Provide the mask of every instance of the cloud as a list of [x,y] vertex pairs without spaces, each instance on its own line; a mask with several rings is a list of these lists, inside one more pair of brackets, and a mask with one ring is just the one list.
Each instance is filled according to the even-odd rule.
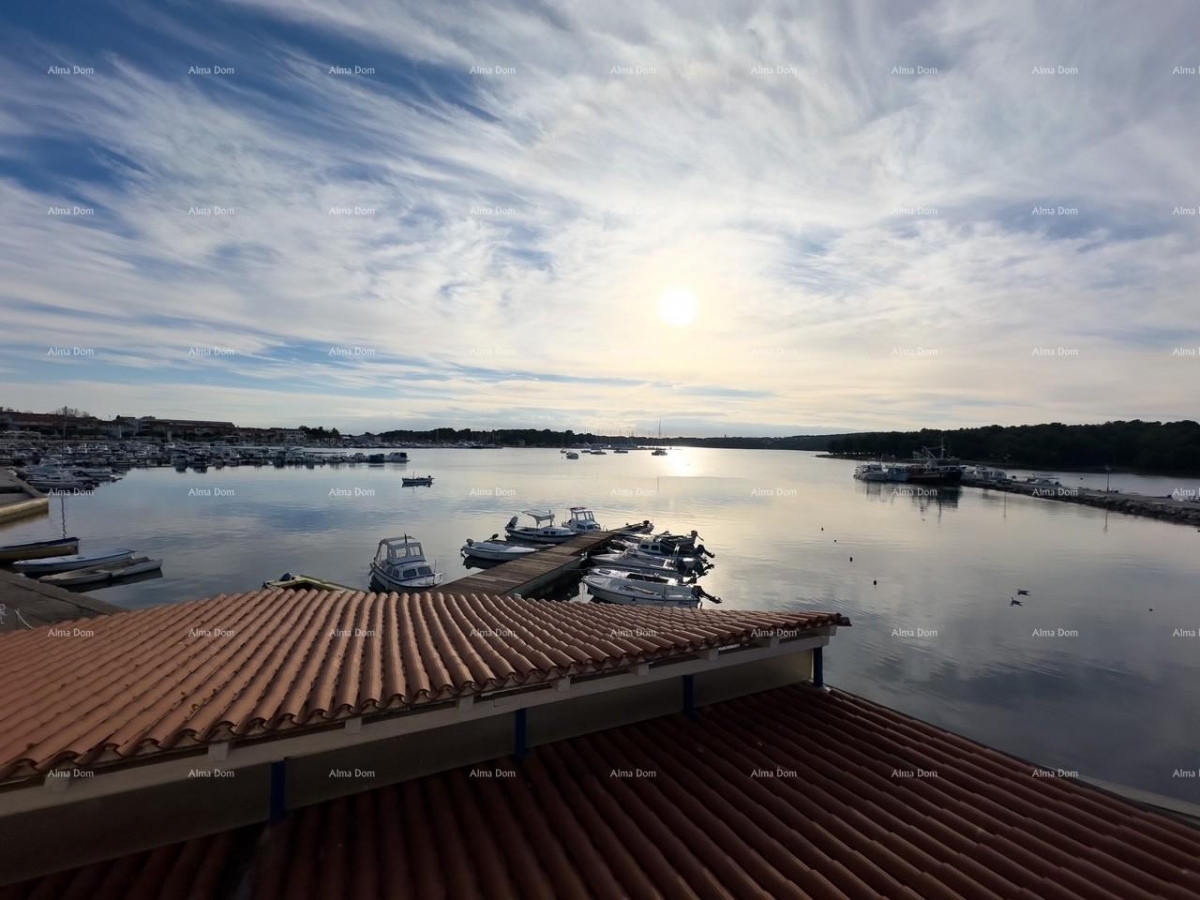
[[[923,426],[1192,416],[1198,369],[1170,351],[1196,343],[1197,216],[1200,180],[1185,150],[1197,141],[1197,76],[1171,74],[1195,46],[1186,5],[1074,12],[1035,5],[932,3],[912,6],[729,4],[703,11],[672,4],[415,4],[245,0],[213,7],[95,6],[82,32],[55,22],[14,21],[0,68],[0,315],[0,393],[10,406],[80,405],[98,413],[191,414],[255,424],[314,422],[375,427],[415,420],[577,426],[584,417],[621,431],[675,417],[702,432]],[[669,326],[656,315],[659,294],[680,283],[698,295],[701,313],[690,327]],[[46,358],[53,345],[95,348],[85,359]],[[47,75],[50,64],[94,66],[95,75]],[[231,74],[189,74],[189,67],[223,67]]]

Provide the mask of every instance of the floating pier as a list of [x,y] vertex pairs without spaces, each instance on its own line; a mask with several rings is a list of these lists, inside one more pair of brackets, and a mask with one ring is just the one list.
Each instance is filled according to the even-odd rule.
[[463,595],[479,594],[496,596],[518,594],[528,598],[530,593],[554,585],[579,569],[584,558],[591,552],[602,550],[622,531],[596,531],[582,534],[565,542],[519,559],[509,561],[447,584],[441,590]]

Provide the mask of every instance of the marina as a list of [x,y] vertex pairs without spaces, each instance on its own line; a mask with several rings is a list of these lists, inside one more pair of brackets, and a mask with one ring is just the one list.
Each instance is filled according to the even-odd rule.
[[[0,541],[12,544],[61,538],[60,503],[80,549],[136,548],[136,555],[163,560],[163,573],[73,588],[117,608],[136,609],[255,589],[288,573],[301,589],[369,589],[371,559],[381,539],[408,531],[445,576],[435,591],[574,598],[589,564],[575,547],[594,538],[574,534],[513,562],[463,559],[465,538],[505,540],[504,524],[522,510],[559,513],[567,522],[570,506],[586,507],[605,528],[650,519],[655,532],[696,530],[711,553],[701,585],[726,610],[836,608],[856,620],[841,638],[836,684],[1014,753],[1119,784],[1198,802],[1197,787],[1171,775],[1195,736],[1169,727],[1168,703],[1200,703],[1200,671],[1185,632],[1194,627],[1185,598],[1200,579],[1195,529],[1032,495],[1033,487],[1008,490],[862,482],[851,477],[856,463],[816,458],[813,453],[679,449],[662,458],[646,452],[592,456],[561,466],[559,450],[479,449],[422,449],[418,465],[437,476],[433,490],[402,488],[400,465],[236,466],[178,473],[170,465],[135,469],[91,493],[54,499],[50,514],[3,528]],[[585,552],[594,568],[618,568],[671,579],[681,576],[670,557],[629,556],[605,533]],[[1088,749],[1102,746],[1110,711],[1133,720],[1148,739],[1121,757]],[[1113,476],[1123,495],[1189,489],[1193,483]],[[1037,628],[1054,630],[1055,638],[1033,637]],[[1067,486],[1068,473],[1050,473]],[[1127,652],[1131,632],[1139,650]],[[1007,470],[1017,480],[1034,474]]]

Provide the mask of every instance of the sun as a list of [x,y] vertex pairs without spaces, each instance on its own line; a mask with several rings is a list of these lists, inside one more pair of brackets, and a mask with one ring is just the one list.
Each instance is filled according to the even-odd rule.
[[658,305],[658,312],[661,319],[669,324],[677,326],[685,326],[691,324],[695,317],[697,309],[697,300],[693,292],[686,287],[677,285],[666,289],[660,297]]

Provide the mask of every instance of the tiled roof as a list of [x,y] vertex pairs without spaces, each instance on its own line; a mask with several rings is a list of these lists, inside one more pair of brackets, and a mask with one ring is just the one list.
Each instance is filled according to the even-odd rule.
[[0,684],[20,687],[0,692],[0,780],[33,775],[63,763],[94,765],[212,742],[246,738],[391,711],[495,689],[600,672],[749,640],[756,629],[807,630],[845,621],[833,613],[667,610],[456,595],[262,590],[41,628],[0,638]]
[[[700,709],[698,722],[673,716],[538,747],[519,766],[510,761],[459,769],[301,809],[281,824],[241,839],[250,863],[228,843],[209,838],[60,875],[46,894],[48,878],[0,891],[0,900],[28,900],[36,896],[75,896],[70,890],[100,884],[134,897],[134,886],[188,883],[193,900],[232,895],[235,883],[257,900],[308,898],[435,898],[784,897],[835,900],[889,897],[910,900],[1100,900],[1193,900],[1200,895],[1200,831],[1066,780],[1035,776],[1034,766],[849,694],[791,686]],[[515,777],[478,777],[499,770]]]

